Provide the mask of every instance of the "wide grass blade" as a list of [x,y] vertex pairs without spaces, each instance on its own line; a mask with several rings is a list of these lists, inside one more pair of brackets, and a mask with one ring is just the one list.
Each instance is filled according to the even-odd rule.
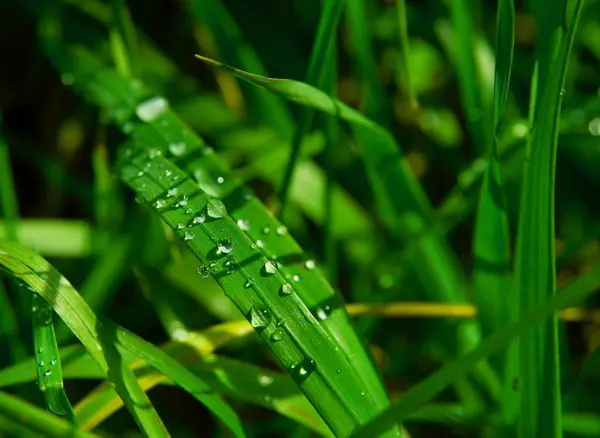
[[445,388],[472,368],[477,362],[506,347],[511,341],[543,323],[561,309],[581,301],[594,292],[600,284],[600,268],[596,267],[590,272],[582,276],[546,301],[525,313],[518,321],[495,332],[475,349],[456,360],[446,365],[426,380],[414,386],[387,410],[352,436],[359,438],[375,437],[379,432],[404,419],[408,415],[440,393]]
[[[583,1],[568,2],[574,9],[565,17],[566,2],[557,1],[551,6],[544,2],[531,2],[540,30],[540,35],[537,53],[536,93],[532,114],[532,133],[525,160],[515,267],[515,284],[520,300],[521,318],[530,310],[554,295],[556,287],[554,228],[554,190],[558,125],[565,77],[572,45]],[[520,338],[520,367],[521,391],[520,432],[523,437],[559,437],[563,435],[560,422],[561,396],[559,369],[557,321],[553,318]]]
[[168,436],[168,433],[146,395],[139,386],[133,374],[116,348],[121,348],[131,352],[165,374],[174,382],[183,388],[204,404],[229,427],[236,436],[244,436],[240,421],[228,405],[217,397],[208,393],[209,387],[174,360],[147,342],[109,321],[99,321],[81,297],[64,277],[59,274],[50,264],[34,253],[16,244],[5,243],[0,246],[0,265],[7,275],[23,281],[34,291],[42,296],[79,339],[107,378],[115,384],[115,388],[142,430],[151,436]]

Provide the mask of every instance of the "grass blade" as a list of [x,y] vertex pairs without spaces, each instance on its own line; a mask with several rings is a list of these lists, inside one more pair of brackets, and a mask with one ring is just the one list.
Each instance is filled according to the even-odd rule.
[[[538,50],[537,88],[532,119],[532,136],[526,153],[515,264],[515,279],[522,315],[554,295],[556,286],[554,239],[554,188],[558,126],[565,76],[574,36],[583,2],[579,0],[573,3],[576,8],[574,15],[565,18],[561,2],[555,2],[555,7],[550,7],[544,2],[533,2],[534,9],[540,28],[540,36]],[[562,428],[560,423],[561,395],[559,372],[557,322],[555,318],[520,338],[520,377],[522,381],[521,399],[520,432],[524,437],[562,437]],[[564,23],[567,32],[562,36]]]
[[401,82],[403,86],[403,91],[408,98],[410,105],[413,110],[417,110],[419,106],[416,93],[411,78],[410,49],[408,33],[407,15],[406,6],[406,0],[397,0],[396,5],[396,10],[398,21],[398,26],[400,49],[400,58],[399,71]]
[[529,311],[518,321],[495,332],[478,347],[460,358],[444,366],[429,378],[413,387],[396,402],[382,414],[352,436],[359,438],[375,437],[380,431],[385,430],[391,425],[401,421],[409,414],[433,398],[463,374],[467,372],[479,361],[504,348],[515,338],[543,323],[554,315],[557,311],[582,300],[595,291],[600,284],[600,268],[596,267],[593,271],[579,278],[559,293]]

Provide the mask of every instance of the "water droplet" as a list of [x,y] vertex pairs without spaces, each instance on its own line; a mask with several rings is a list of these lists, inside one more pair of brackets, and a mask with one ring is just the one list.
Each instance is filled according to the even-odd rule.
[[243,230],[247,232],[250,228],[250,224],[248,220],[243,219],[239,219],[237,222],[238,227]]
[[209,217],[216,219],[221,218],[227,215],[226,208],[222,201],[215,199],[211,199],[207,204],[207,213]]
[[195,233],[191,231],[186,231],[184,235],[184,240],[187,241],[194,239],[195,235]]
[[183,229],[185,226],[185,224],[181,222],[180,221],[177,225],[177,229]]
[[188,203],[188,198],[186,195],[182,195],[179,199],[177,203],[177,204],[179,207],[183,207],[187,205]]
[[302,279],[301,278],[300,276],[296,274],[296,276],[295,274],[292,278],[294,282],[298,282]]
[[314,260],[308,260],[305,262],[305,266],[307,270],[311,270],[315,268],[316,266],[316,264]]
[[257,240],[256,242],[256,246],[259,248],[264,248],[264,246],[265,246],[263,241],[261,240]]
[[165,200],[160,199],[155,202],[155,208],[159,209],[164,208],[166,204]]
[[[148,153],[150,159],[154,159],[157,157],[162,155],[162,151],[160,149],[152,148],[154,149],[150,149]],[[149,166],[150,166],[149,162],[148,165]]]
[[220,175],[217,179],[217,183],[219,184],[223,184],[224,182],[224,178],[221,176]]
[[360,395],[363,396],[367,393],[363,390],[363,391],[360,392]]
[[563,96],[566,92],[566,91],[563,87],[560,92],[560,95]]
[[176,196],[178,191],[177,187],[176,187],[169,189],[167,192],[167,196],[171,197]]
[[231,256],[224,262],[223,267],[224,270],[227,275],[234,273],[237,268],[237,260],[233,257]]
[[249,277],[246,281],[244,285],[245,288],[251,288],[255,283],[255,279],[253,277]]
[[200,278],[208,278],[211,274],[211,270],[209,266],[203,264],[199,264],[197,270],[198,274],[202,277]]
[[170,143],[168,147],[169,150],[172,155],[177,156],[182,156],[186,151],[186,144],[183,142],[177,142],[173,143]]
[[268,275],[272,275],[276,273],[278,269],[276,265],[276,264],[271,261],[267,261],[264,266],[264,272]]
[[280,294],[286,296],[290,295],[293,293],[293,289],[291,285],[289,283],[285,283],[281,286],[280,290]]
[[199,212],[201,213],[196,214],[192,220],[193,225],[194,224],[197,224],[204,223],[206,218],[205,217],[204,213]]
[[47,370],[44,374],[44,376],[48,377],[52,375],[52,370]]
[[589,123],[588,128],[590,133],[595,136],[600,136],[600,117],[592,119]]
[[172,174],[172,170],[168,169],[166,169],[162,175],[161,174],[160,179],[168,179]]
[[269,226],[265,226],[262,230],[262,233],[266,235],[270,233],[271,232],[271,228]]
[[277,342],[282,340],[284,336],[284,333],[282,329],[278,328],[271,334],[271,338],[270,338],[272,342]]
[[45,361],[41,360],[40,361],[38,364],[39,367],[41,367],[45,366]]
[[51,365],[54,366],[57,364],[57,360],[56,359],[52,359],[54,360],[51,360]]
[[342,370],[341,369],[337,369],[336,372],[338,374],[340,374]]
[[303,382],[307,378],[309,377],[312,372],[316,369],[316,364],[314,360],[307,358],[301,362],[297,362],[290,367],[290,373],[295,380],[299,383]]
[[231,252],[234,246],[234,242],[230,239],[229,238],[226,238],[219,240],[217,244],[218,252],[220,253],[224,253],[226,254]]
[[42,353],[46,350],[45,349],[44,347],[39,347],[37,351],[39,352],[37,353]]
[[129,134],[133,132],[133,124],[130,122],[126,122],[126,123],[122,125],[123,132],[126,134]]
[[144,122],[151,122],[153,121],[167,110],[169,106],[167,100],[161,97],[154,97],[143,102],[138,105],[135,111],[137,116]]
[[322,321],[327,320],[331,314],[332,310],[330,306],[328,305],[324,305],[326,306],[320,306],[316,308],[314,313],[317,318]]
[[272,318],[271,314],[267,308],[261,305],[257,305],[252,307],[249,313],[248,318],[251,324],[257,331],[261,331],[265,329],[271,322]]
[[266,375],[261,375],[258,377],[258,381],[260,385],[264,387],[268,386],[272,384],[274,380],[273,377]]
[[277,227],[276,232],[277,235],[282,236],[286,234],[287,234],[287,228],[283,225],[281,225]]

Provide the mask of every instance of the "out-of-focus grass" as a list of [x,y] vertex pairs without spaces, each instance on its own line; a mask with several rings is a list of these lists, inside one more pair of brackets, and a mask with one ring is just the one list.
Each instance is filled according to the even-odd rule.
[[[597,268],[600,262],[598,192],[600,109],[596,72],[600,67],[598,0],[512,1],[288,1],[258,0],[133,3],[124,1],[70,0],[47,2],[0,1],[2,130],[0,141],[0,258],[9,271],[0,286],[0,387],[0,434],[57,436],[93,432],[109,435],[135,434],[140,428],[150,435],[231,434],[256,436],[373,435],[402,419],[404,436],[597,436],[599,431]],[[219,198],[228,213],[221,220],[193,210]],[[192,57],[197,53],[239,70],[210,68]],[[30,250],[46,258],[82,293],[78,296],[67,281]],[[148,155],[147,161],[127,156],[125,144]],[[256,269],[270,262],[278,270],[266,278]],[[30,286],[47,300],[34,296],[40,315],[32,314]],[[21,262],[32,261],[46,272],[20,270]],[[77,427],[56,416],[74,420],[69,404],[74,406]],[[285,284],[294,291],[289,297],[278,292]],[[192,218],[191,228],[178,215]],[[267,313],[250,311],[264,305]]]

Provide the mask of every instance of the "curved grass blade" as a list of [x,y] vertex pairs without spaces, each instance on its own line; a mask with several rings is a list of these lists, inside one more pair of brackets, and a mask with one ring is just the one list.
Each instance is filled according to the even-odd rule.
[[15,423],[22,426],[32,433],[36,433],[46,437],[74,437],[89,438],[98,437],[98,435],[93,434],[82,431],[72,424],[54,416],[26,402],[15,396],[6,393],[0,392],[0,418],[5,418],[11,420]]
[[444,366],[430,377],[422,382],[412,387],[403,397],[370,423],[353,435],[357,438],[366,438],[376,436],[380,431],[385,430],[391,425],[404,420],[411,413],[430,400],[462,375],[470,370],[477,362],[506,347],[515,338],[543,323],[561,309],[581,301],[596,290],[600,284],[600,268],[596,267],[590,272],[582,276],[566,287],[559,293],[529,311],[516,322],[495,332],[478,347],[460,358]]
[[[279,257],[276,262],[268,258],[257,248],[263,245],[254,243],[243,230],[245,224],[240,225],[227,215],[225,204],[207,195],[182,171],[159,153],[129,147],[124,149],[120,170],[122,179],[141,196],[183,240],[202,263],[198,269],[202,276],[212,275],[273,351],[282,365],[292,376],[327,423],[336,434],[348,434],[357,426],[365,422],[379,410],[379,405],[370,395],[346,354],[340,347],[344,340],[331,337],[318,320],[327,320],[329,316],[325,309],[313,314],[305,301],[297,295],[295,289],[304,279],[286,279],[278,269],[279,259],[285,264],[287,259]],[[272,240],[280,240],[287,233],[281,229]]]
[[[537,90],[532,118],[532,136],[526,153],[515,264],[515,275],[516,289],[520,299],[521,316],[556,293],[554,237],[554,189],[558,127],[565,77],[576,28],[583,4],[583,0],[576,0],[571,3],[575,8],[572,16],[564,17],[565,10],[559,6],[563,2],[555,2],[552,8],[544,2],[532,2],[540,30],[540,36],[538,49]],[[560,423],[561,395],[559,372],[558,322],[554,318],[519,338],[521,383],[520,435],[530,437],[562,437],[562,428]]]
[[62,375],[62,367],[54,330],[52,307],[42,298],[34,292],[32,300],[33,326],[35,361],[38,380],[38,387],[43,394],[48,410],[56,415],[76,424],[75,417],[71,405],[64,389]]
[[[308,69],[305,82],[315,87],[320,88],[327,67],[332,61],[327,59],[332,57],[332,51],[335,45],[336,33],[337,26],[345,0],[324,1],[322,14],[320,19],[314,44],[312,50]],[[300,147],[303,139],[311,127],[314,116],[314,109],[303,107],[299,116],[298,124],[293,136],[290,157],[285,171],[279,196],[282,214],[285,209],[294,170],[297,165],[297,161],[300,155]]]
[[99,321],[68,281],[43,259],[30,251],[16,244],[5,243],[0,246],[0,265],[7,274],[22,281],[51,304],[54,310],[80,340],[107,378],[115,384],[116,389],[129,411],[133,414],[141,429],[151,436],[169,436],[146,395],[139,386],[132,372],[116,348],[123,348],[146,360],[149,364],[158,369],[204,404],[229,427],[236,436],[244,436],[240,421],[230,407],[217,397],[206,393],[211,389],[171,358],[150,344],[109,321]]

